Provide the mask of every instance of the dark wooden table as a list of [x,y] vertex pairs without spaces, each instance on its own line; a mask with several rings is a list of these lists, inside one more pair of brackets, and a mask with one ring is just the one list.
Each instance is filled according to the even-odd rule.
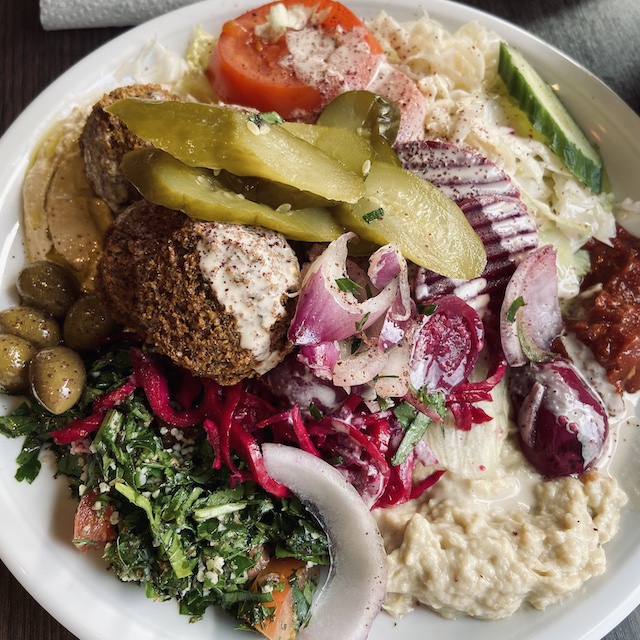
[[[537,0],[531,3],[520,0],[466,0],[464,3],[500,16],[534,33],[580,62],[603,80],[640,115],[640,2],[636,0]],[[4,132],[25,107],[52,81],[82,57],[123,31],[123,28],[111,28],[46,32],[40,26],[38,14],[38,0],[0,0],[0,44],[2,59],[0,91],[0,135]],[[0,640],[74,640],[73,636],[48,615],[26,592],[0,562]],[[605,640],[638,640],[640,636],[640,608],[607,636]]]

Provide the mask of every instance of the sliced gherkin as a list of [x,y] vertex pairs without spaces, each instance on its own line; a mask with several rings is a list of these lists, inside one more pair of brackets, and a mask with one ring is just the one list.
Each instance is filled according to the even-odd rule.
[[374,158],[374,150],[369,142],[354,131],[338,126],[322,126],[318,124],[313,125],[302,123],[285,122],[282,126],[288,131],[329,155],[338,161],[350,171],[361,177],[367,173],[370,163]]
[[316,207],[296,210],[282,207],[278,210],[249,200],[231,190],[224,188],[209,169],[188,166],[167,153],[158,149],[144,148],[132,151],[125,155],[121,166],[125,175],[148,201],[172,209],[182,211],[191,217],[204,220],[262,226],[278,231],[290,239],[312,242],[326,242],[335,239],[343,232],[343,228],[326,208]]
[[320,196],[329,201],[356,202],[364,192],[362,177],[347,169],[341,162],[277,124],[269,124],[257,115],[234,109],[204,104],[173,101],[162,102],[128,98],[114,103],[107,110],[121,119],[131,131],[157,148],[162,149],[189,166],[213,169],[224,169],[237,176],[252,176],[266,179]]
[[215,172],[217,181],[225,188],[243,196],[249,200],[275,208],[289,205],[294,209],[299,209],[311,207],[321,207],[332,206],[338,203],[326,199],[320,196],[285,185],[261,178],[246,176],[238,176],[223,170]]
[[[373,150],[368,143],[354,132],[335,127],[322,127],[315,125],[300,123],[291,123],[283,121],[281,125],[286,130],[322,151],[339,162],[348,170],[362,178],[369,168],[373,155]],[[286,203],[295,208],[300,208],[336,205],[336,201],[271,180],[250,176],[239,176],[223,170],[218,173],[217,177],[223,185],[253,201],[262,203],[275,208]]]
[[470,279],[480,276],[486,264],[486,255],[483,243],[458,206],[434,185],[407,171],[380,161],[374,161],[365,182],[365,195],[356,205],[346,204],[336,207],[338,220],[347,228],[355,232],[360,238],[379,245],[394,243],[408,260],[444,276],[457,279]]
[[338,127],[355,132],[370,144],[376,159],[400,166],[400,162],[392,148],[399,129],[401,113],[396,104],[382,96],[378,95],[366,90],[356,90],[345,92],[339,95],[326,106],[318,118],[317,124],[334,128]]

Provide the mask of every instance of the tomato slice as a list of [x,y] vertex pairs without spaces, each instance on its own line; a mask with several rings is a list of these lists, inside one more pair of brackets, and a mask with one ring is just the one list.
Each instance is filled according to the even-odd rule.
[[[383,51],[381,46],[358,17],[343,5],[332,0],[283,0],[270,3],[248,12],[224,24],[207,69],[207,75],[215,91],[224,102],[255,108],[261,111],[276,111],[284,118],[309,119],[342,90],[364,88],[373,78]],[[335,79],[343,74],[340,69],[336,75],[335,69],[324,77],[318,73],[318,65],[309,60],[307,72],[291,63],[292,59],[304,65],[295,52],[290,51],[286,36],[282,35],[275,40],[265,39],[256,35],[255,28],[265,24],[273,6],[282,4],[288,10],[296,5],[316,9],[310,25],[296,33],[303,48],[314,50],[314,42],[329,43],[329,50],[340,46],[342,64],[348,58],[344,72],[346,87],[336,90]]]
[[254,625],[255,629],[271,640],[293,640],[296,636],[300,622],[297,617],[292,587],[292,582],[297,581],[301,587],[306,578],[306,563],[294,558],[271,559],[266,567],[260,571],[251,587],[252,591],[260,591],[265,583],[277,583],[277,587],[271,591],[272,600],[262,604],[272,611],[270,617]]

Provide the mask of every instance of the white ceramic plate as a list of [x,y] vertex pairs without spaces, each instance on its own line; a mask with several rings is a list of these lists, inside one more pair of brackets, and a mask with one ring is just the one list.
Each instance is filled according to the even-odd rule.
[[[142,588],[118,582],[104,567],[97,555],[80,555],[71,544],[74,504],[68,497],[64,481],[53,481],[47,464],[33,486],[14,481],[15,461],[20,442],[1,439],[0,444],[0,558],[37,601],[81,640],[231,640],[240,636],[225,616],[211,610],[202,622],[192,625],[178,614],[176,603],[156,603],[145,598]],[[6,308],[17,301],[14,283],[23,258],[19,220],[21,182],[33,148],[51,125],[79,103],[84,104],[118,83],[113,75],[123,62],[135,58],[143,45],[153,38],[181,54],[198,22],[215,33],[223,22],[260,3],[255,0],[238,0],[226,3],[210,0],[177,11],[129,31],[96,51],[64,74],[37,98],[0,140],[0,308]],[[621,533],[608,547],[609,568],[604,576],[590,581],[580,592],[566,602],[542,612],[525,610],[504,621],[488,622],[465,619],[450,622],[423,610],[398,621],[380,614],[371,634],[371,640],[405,640],[422,637],[456,640],[472,637],[476,640],[538,640],[556,638],[567,640],[599,640],[640,602],[640,545],[636,536],[640,526],[640,512],[626,509]],[[467,7],[440,0],[400,0],[391,8],[386,0],[352,0],[347,4],[362,16],[371,17],[384,8],[400,20],[411,19],[425,10],[451,29],[475,19],[520,48],[548,81],[554,84],[577,119],[598,140],[618,197],[640,198],[640,118],[596,78],[557,51],[512,25]],[[640,473],[620,455],[618,462],[624,469],[622,476],[627,491],[638,494]]]

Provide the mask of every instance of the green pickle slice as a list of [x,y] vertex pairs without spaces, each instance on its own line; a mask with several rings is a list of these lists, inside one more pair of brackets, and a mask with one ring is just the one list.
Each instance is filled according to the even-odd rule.
[[365,196],[355,205],[345,203],[336,208],[339,221],[347,228],[353,231],[361,238],[379,245],[394,242],[407,260],[448,277],[458,279],[470,279],[480,276],[486,264],[486,254],[483,243],[458,206],[438,188],[414,174],[384,162],[374,161],[365,182]]
[[374,152],[370,144],[357,133],[341,127],[313,125],[303,123],[285,122],[282,126],[286,130],[324,152],[338,161],[348,170],[362,178],[366,172],[368,165],[374,158]]
[[325,107],[317,120],[317,124],[334,128],[338,127],[355,132],[360,137],[364,138],[369,144],[376,159],[400,166],[400,162],[392,148],[396,138],[400,123],[401,113],[396,104],[381,96],[365,90],[354,90],[345,92],[339,95]]
[[311,242],[326,242],[334,240],[343,232],[343,228],[326,208],[312,207],[301,209],[290,209],[283,207],[277,210],[266,205],[254,202],[222,186],[209,169],[188,166],[171,155],[158,149],[143,148],[132,151],[125,155],[121,166],[125,175],[147,200],[174,210],[179,210],[191,217],[210,221],[234,223],[266,227],[280,232],[289,239]]
[[[437,187],[384,158],[360,132],[341,127],[286,123],[267,124],[266,120],[243,111],[195,103],[161,102],[127,99],[116,102],[107,110],[121,118],[129,129],[155,147],[135,150],[126,155],[121,167],[125,175],[148,200],[199,219],[262,226],[281,232],[289,239],[311,242],[331,242],[347,229],[357,233],[363,247],[395,243],[408,261],[455,279],[470,279],[481,275],[487,260],[483,244],[458,206]],[[365,95],[366,118],[375,116],[375,97]]]
[[203,104],[172,101],[160,102],[129,98],[114,103],[106,110],[121,119],[131,131],[157,148],[162,149],[189,166],[213,169],[224,169],[238,176],[251,176],[270,180],[334,201],[355,203],[364,193],[362,176],[347,169],[341,162],[277,124],[262,123],[255,116],[244,111]]

